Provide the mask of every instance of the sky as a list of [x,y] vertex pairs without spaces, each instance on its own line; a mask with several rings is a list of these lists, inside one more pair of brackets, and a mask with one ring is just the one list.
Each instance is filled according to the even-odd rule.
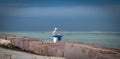
[[55,28],[53,27],[57,27],[62,31],[72,31],[89,32],[120,32],[120,0],[0,0],[0,31],[51,31]]

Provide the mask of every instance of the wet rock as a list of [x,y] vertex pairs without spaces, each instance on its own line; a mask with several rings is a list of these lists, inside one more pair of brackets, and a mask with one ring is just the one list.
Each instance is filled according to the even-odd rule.
[[0,59],[66,59],[62,57],[54,57],[44,56],[32,54],[27,53],[18,51],[15,51],[7,49],[0,48]]

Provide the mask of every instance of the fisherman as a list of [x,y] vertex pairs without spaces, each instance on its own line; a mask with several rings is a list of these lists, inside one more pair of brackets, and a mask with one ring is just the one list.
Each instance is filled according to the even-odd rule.
[[62,34],[61,36],[58,32],[58,28],[56,27],[55,26],[53,33],[53,42],[55,43],[62,40]]

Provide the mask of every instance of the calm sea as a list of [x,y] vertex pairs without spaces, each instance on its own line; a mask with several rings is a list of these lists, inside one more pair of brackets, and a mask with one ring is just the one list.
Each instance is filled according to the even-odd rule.
[[[120,33],[87,33],[73,32],[61,32],[61,34],[65,35],[63,36],[63,40],[61,41],[72,42],[81,42],[90,44],[94,44],[103,46],[108,47],[120,49]],[[33,38],[38,38],[42,40],[47,40],[52,41],[52,32],[0,32],[0,34],[9,34],[21,36],[25,36]]]

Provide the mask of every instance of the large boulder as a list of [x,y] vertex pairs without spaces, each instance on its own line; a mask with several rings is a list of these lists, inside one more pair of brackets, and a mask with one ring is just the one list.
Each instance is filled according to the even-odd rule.
[[10,40],[0,39],[0,45],[8,46],[6,45],[11,44],[11,41]]

